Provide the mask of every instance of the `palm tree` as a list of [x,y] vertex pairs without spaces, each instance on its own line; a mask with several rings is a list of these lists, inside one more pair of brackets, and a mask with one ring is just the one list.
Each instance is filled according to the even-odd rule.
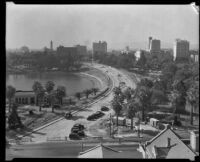
[[58,98],[58,91],[56,90],[55,90],[51,91],[51,93],[49,94],[49,98],[51,102],[52,106],[52,112],[54,112],[54,103],[56,102],[56,98]]
[[124,92],[123,94],[127,100],[128,101],[131,99],[132,95],[132,91],[130,87],[128,87]]
[[151,108],[151,99],[152,93],[151,89],[150,89],[146,87],[142,86],[140,87],[136,87],[138,88],[136,96],[138,98],[139,102],[140,106],[141,104],[142,114],[142,121],[146,120],[145,119],[145,110],[147,110],[147,108]]
[[118,126],[118,116],[119,116],[122,109],[122,104],[121,106],[119,99],[117,97],[113,97],[115,98],[112,100],[112,107],[115,112],[115,113],[117,117],[117,128]]
[[33,90],[36,96],[36,105],[38,105],[38,100],[39,102],[39,111],[41,111],[41,103],[43,98],[45,94],[45,91],[41,83],[37,81],[35,81],[32,87]]
[[58,99],[59,100],[61,105],[63,104],[63,97],[67,96],[66,95],[66,88],[63,86],[59,86],[57,87],[57,91],[56,95]]
[[127,108],[127,114],[128,118],[132,119],[131,120],[131,130],[133,130],[133,118],[135,115],[137,108],[138,110],[138,105],[135,101],[131,101],[127,106],[128,110]]
[[51,98],[50,95],[51,91],[53,90],[55,85],[54,82],[50,81],[47,81],[45,85],[45,88],[49,96],[48,98],[51,105],[52,105],[50,98]]
[[10,113],[11,106],[12,98],[14,98],[16,91],[17,90],[13,87],[9,85],[8,87],[7,85],[6,92],[6,96],[9,102],[9,111]]
[[198,107],[199,101],[198,102],[199,98],[199,87],[196,87],[199,85],[195,84],[194,85],[190,87],[187,93],[187,97],[186,97],[188,102],[189,102],[191,106],[190,117],[190,124],[193,125],[193,116],[194,108],[197,107]]
[[96,95],[96,93],[100,90],[97,88],[92,88],[91,90],[94,95]]
[[78,98],[79,101],[81,97],[81,93],[79,92],[78,92],[76,94],[75,92],[75,97]]

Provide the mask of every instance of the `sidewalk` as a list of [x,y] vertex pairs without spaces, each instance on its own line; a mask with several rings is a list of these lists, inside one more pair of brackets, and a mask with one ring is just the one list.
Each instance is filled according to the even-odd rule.
[[[109,79],[112,80],[112,83],[109,88],[111,90],[107,91],[104,95],[103,93],[102,96],[96,100],[88,104],[87,104],[80,109],[72,112],[72,116],[73,115],[82,110],[98,102],[102,99],[106,97],[112,92],[113,86],[113,82],[114,82],[112,78]],[[48,126],[60,121],[61,120],[65,119],[65,117],[61,117],[61,118],[54,120],[46,124],[35,129],[30,132],[25,133],[27,134],[21,135],[17,135],[18,138],[21,138],[26,136],[32,134],[32,133],[42,129],[46,127],[48,127]],[[108,79],[110,77],[106,74],[105,74]]]

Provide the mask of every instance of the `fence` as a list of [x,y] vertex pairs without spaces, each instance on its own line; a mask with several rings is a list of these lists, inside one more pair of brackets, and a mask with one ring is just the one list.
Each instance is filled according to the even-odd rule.
[[10,145],[11,144],[23,144],[33,142],[31,137],[23,137],[25,138],[11,139],[8,141]]
[[46,141],[50,142],[51,141],[67,141],[68,139],[68,137],[47,137]]

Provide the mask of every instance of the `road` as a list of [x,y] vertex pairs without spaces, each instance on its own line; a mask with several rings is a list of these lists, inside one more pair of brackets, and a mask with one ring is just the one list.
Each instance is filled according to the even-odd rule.
[[[110,94],[106,96],[97,102],[83,110],[80,111],[76,113],[76,119],[74,120],[68,120],[64,119],[57,122],[37,131],[27,136],[32,137],[32,141],[37,143],[40,142],[45,142],[47,138],[56,137],[68,137],[70,133],[71,129],[71,128],[75,123],[79,123],[83,124],[88,128],[92,125],[99,121],[98,120],[94,121],[87,121],[86,118],[90,115],[98,110],[104,105],[110,107],[110,103],[113,98],[113,93],[108,93]],[[108,66],[97,64],[93,64],[93,67],[98,69],[108,74],[111,79],[112,79],[114,87],[119,85],[120,82],[125,82],[127,86],[132,87],[130,88],[135,88],[136,85],[133,82],[127,75],[116,69]],[[106,114],[104,118],[108,117],[110,113],[114,113],[112,109],[109,110],[111,111],[106,112]],[[120,78],[119,76],[118,74],[120,74]]]

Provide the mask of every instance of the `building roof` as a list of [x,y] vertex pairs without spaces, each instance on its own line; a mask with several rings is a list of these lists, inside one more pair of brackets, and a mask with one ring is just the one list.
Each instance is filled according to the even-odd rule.
[[18,90],[20,91],[16,91],[15,95],[16,97],[23,96],[34,96],[36,94],[32,91],[24,91]]
[[116,157],[116,154],[117,156],[120,152],[113,149],[109,147],[105,146],[101,144],[99,145],[97,145],[97,146],[83,152],[80,152],[78,158],[112,158]]
[[[157,135],[154,138],[147,142],[146,143],[144,146],[146,149],[146,150],[150,156],[150,157],[155,158],[154,149],[157,151],[157,158],[161,157],[164,158],[177,158],[190,159],[194,160],[195,156],[197,156],[197,154],[180,139],[180,136],[175,133],[172,129],[168,128],[166,128]],[[168,141],[169,138],[170,140],[170,144],[169,148],[167,145]],[[155,148],[156,145],[156,150]]]

